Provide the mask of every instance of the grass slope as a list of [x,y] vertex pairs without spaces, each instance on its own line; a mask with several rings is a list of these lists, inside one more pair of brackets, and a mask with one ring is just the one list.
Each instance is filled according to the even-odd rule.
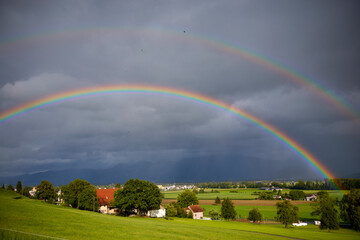
[[[325,231],[320,231],[316,226],[311,226],[300,228],[292,228],[286,229],[281,225],[256,225],[247,223],[212,221],[206,221],[187,219],[177,219],[171,220],[143,218],[128,218],[104,215],[87,211],[83,211],[64,207],[51,205],[35,200],[24,198],[16,199],[19,195],[13,192],[8,192],[0,189],[0,224],[1,228],[15,230],[54,237],[68,239],[283,239],[282,237],[273,235],[287,236],[292,238],[313,239],[359,239],[360,234],[351,230],[343,229],[329,233]],[[4,238],[19,239],[37,239],[32,236],[21,233],[12,237],[15,233],[4,230],[0,230],[0,237]]]

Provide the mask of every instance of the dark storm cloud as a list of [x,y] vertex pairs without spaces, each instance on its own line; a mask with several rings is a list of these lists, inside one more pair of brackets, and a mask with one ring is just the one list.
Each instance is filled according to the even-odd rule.
[[[36,1],[1,1],[0,10],[0,111],[5,110],[28,101],[62,91],[105,84],[148,84],[169,86],[202,93],[226,102],[262,118],[298,141],[338,175],[351,174],[360,167],[359,157],[360,130],[356,123],[312,90],[254,61],[218,49],[191,39],[195,35],[249,49],[274,59],[318,81],[351,103],[360,111],[360,70],[357,65],[360,60],[359,4],[355,1],[305,1],[299,2],[277,1],[108,1]],[[156,95],[123,94],[82,99],[39,110],[15,119],[0,126],[0,175],[11,175],[32,172],[73,168],[90,168],[103,169],[122,164],[143,164],[146,169],[151,161],[156,166],[166,165],[174,176],[182,175],[190,162],[203,169],[198,179],[208,179],[208,174],[224,181],[228,165],[235,164],[228,177],[236,179],[247,178],[256,174],[265,178],[289,178],[296,169],[303,169],[302,177],[320,177],[307,163],[274,138],[252,124],[227,112],[190,101]]]

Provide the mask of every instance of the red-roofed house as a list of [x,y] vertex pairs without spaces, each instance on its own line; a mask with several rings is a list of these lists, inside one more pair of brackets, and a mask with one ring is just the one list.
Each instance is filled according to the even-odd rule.
[[187,208],[185,208],[187,214],[190,212],[188,211],[192,211],[193,215],[193,219],[201,219],[203,218],[203,214],[204,210],[199,206],[201,205],[192,205]]
[[106,214],[112,214],[116,212],[116,209],[112,206],[111,205],[111,201],[114,200],[114,192],[120,188],[114,188],[112,189],[97,189],[97,197],[99,201],[100,208],[99,209],[100,212]]

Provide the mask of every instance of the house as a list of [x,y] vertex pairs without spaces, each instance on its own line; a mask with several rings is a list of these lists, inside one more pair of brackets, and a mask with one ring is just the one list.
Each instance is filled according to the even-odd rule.
[[149,210],[147,214],[147,216],[157,218],[162,218],[166,216],[166,209],[161,205],[160,204],[160,209],[156,210]]
[[201,205],[192,205],[186,208],[185,209],[185,210],[188,215],[190,211],[191,211],[193,215],[193,219],[201,219],[203,218],[203,214],[204,210],[199,206]]
[[99,207],[100,205],[99,211],[104,214],[113,214],[117,211],[116,210],[111,204],[114,199],[114,192],[118,190],[120,188],[114,188],[110,189],[97,189],[97,196],[99,203]]
[[282,196],[278,195],[274,195],[273,198],[276,200],[282,200]]
[[64,201],[62,198],[62,195],[61,188],[57,193],[57,197],[55,199],[55,204],[59,205],[65,202]]
[[307,194],[305,198],[305,201],[313,201],[317,200],[317,194]]
[[29,191],[30,196],[34,197],[36,193],[37,188],[35,187],[33,187],[32,190]]

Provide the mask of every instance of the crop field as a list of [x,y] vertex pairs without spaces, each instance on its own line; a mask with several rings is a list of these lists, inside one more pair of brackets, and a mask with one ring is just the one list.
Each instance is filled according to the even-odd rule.
[[323,231],[319,230],[317,226],[312,225],[304,227],[296,228],[291,226],[287,230],[282,224],[273,225],[220,221],[211,221],[175,218],[171,220],[146,218],[142,217],[122,217],[106,215],[59,206],[47,204],[37,200],[28,199],[24,197],[19,198],[19,195],[13,192],[9,192],[0,189],[0,238],[3,239],[284,239],[284,237],[307,239],[360,239],[360,233],[346,229],[342,229],[331,232]]
[[[205,189],[205,193],[201,193],[197,194],[198,199],[201,200],[214,200],[217,196],[222,199],[227,197],[233,200],[250,200],[258,198],[258,195],[254,195],[255,192],[262,192],[265,190],[261,190],[256,188],[248,188],[246,189],[242,188],[240,189],[213,189],[219,191],[219,193],[217,193],[211,192],[211,189]],[[162,192],[164,195],[164,199],[176,199],[178,194],[182,192],[180,191],[166,191]],[[333,190],[328,190],[327,192],[329,193],[330,197],[341,199],[344,193],[339,191]],[[317,190],[305,190],[304,192],[307,194],[316,193],[319,191]],[[290,190],[289,189],[285,189],[281,192],[286,193],[290,192]],[[235,192],[229,192],[231,191],[237,191]]]

